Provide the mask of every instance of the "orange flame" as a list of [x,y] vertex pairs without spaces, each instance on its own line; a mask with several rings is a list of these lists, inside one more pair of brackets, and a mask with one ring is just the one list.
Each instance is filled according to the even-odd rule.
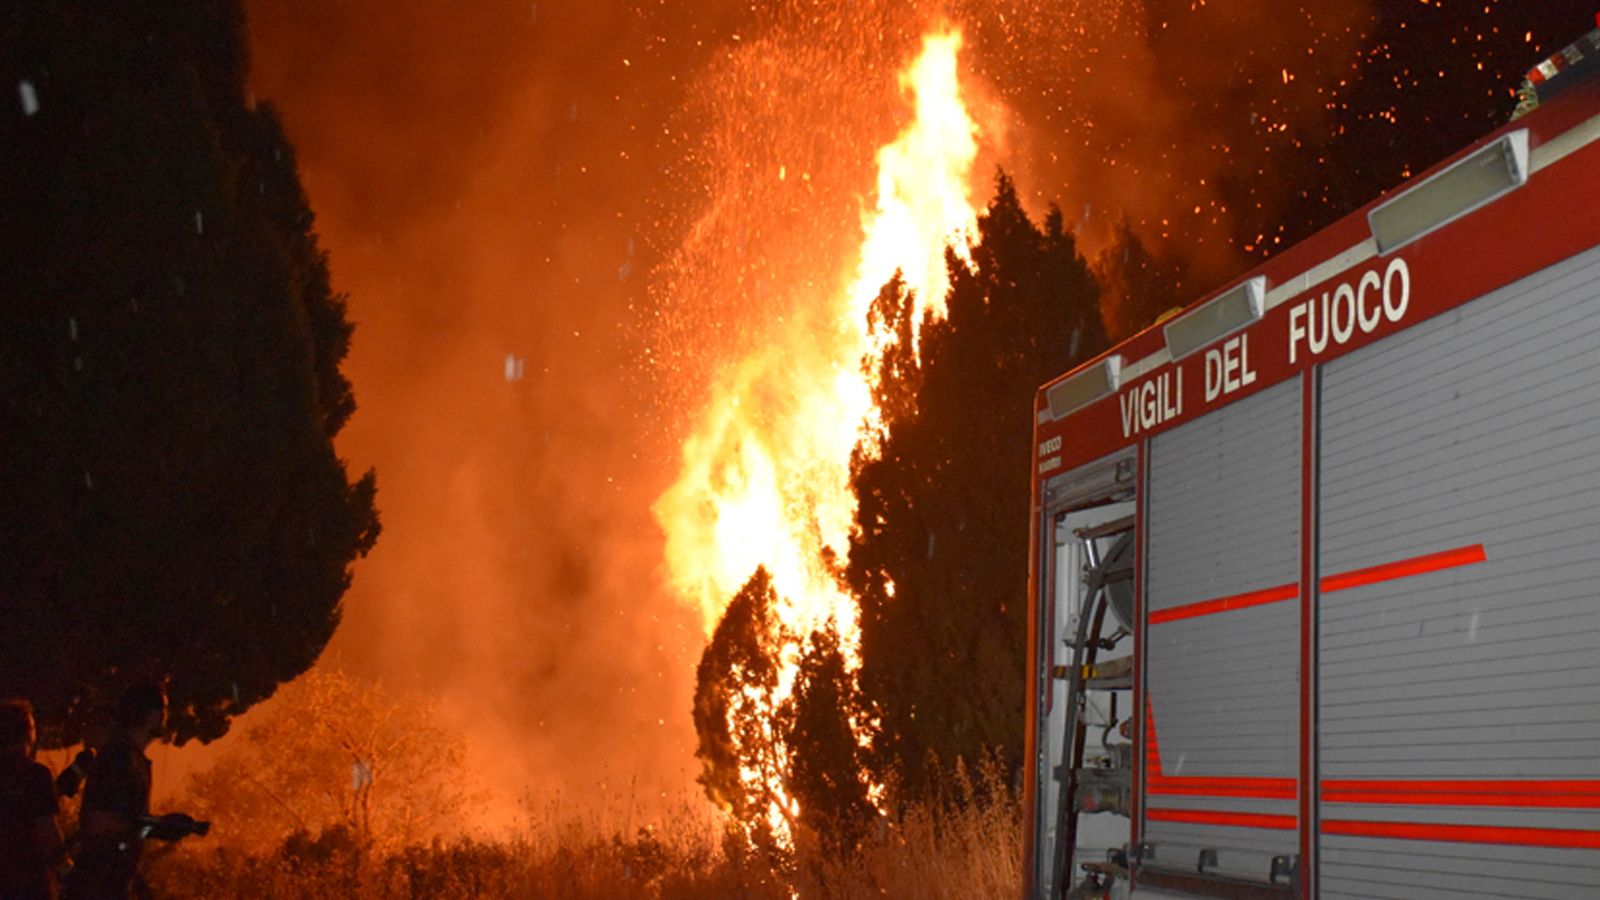
[[[868,310],[882,285],[899,270],[917,298],[918,311],[942,317],[948,281],[943,252],[952,241],[961,253],[977,225],[970,187],[979,133],[961,97],[957,64],[963,36],[957,30],[927,34],[918,58],[900,75],[901,87],[914,98],[915,120],[879,152],[875,203],[863,212],[860,257],[834,264],[853,275],[853,285],[839,296],[814,298],[815,308],[787,316],[766,348],[725,370],[684,444],[679,478],[653,508],[666,536],[667,575],[677,592],[701,611],[709,634],[728,602],[760,565],[770,572],[779,597],[777,617],[796,642],[776,650],[782,671],[774,707],[791,693],[805,636],[821,628],[835,629],[849,667],[859,669],[859,615],[854,599],[841,590],[825,562],[825,550],[844,555],[856,506],[850,483],[850,454],[878,422],[871,379],[861,363],[884,352],[868,332]],[[766,784],[767,796],[779,797],[768,817],[779,834],[796,809],[780,785]],[[744,774],[748,782],[761,777],[753,768]],[[743,697],[741,702],[761,704],[763,698]]]

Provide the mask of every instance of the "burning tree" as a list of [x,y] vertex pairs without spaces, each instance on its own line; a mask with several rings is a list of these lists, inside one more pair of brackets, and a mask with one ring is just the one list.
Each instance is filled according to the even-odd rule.
[[707,791],[756,837],[780,845],[813,833],[837,847],[847,846],[896,781],[921,794],[931,778],[927,757],[974,759],[988,747],[1020,751],[1023,631],[1026,520],[1012,498],[1026,496],[1030,398],[1040,380],[1104,344],[1094,281],[1057,213],[1040,229],[1028,220],[1008,179],[981,221],[968,193],[979,133],[964,105],[958,74],[959,32],[932,32],[900,78],[917,118],[879,151],[879,194],[863,218],[860,254],[849,288],[782,323],[803,333],[743,360],[713,391],[705,419],[684,442],[684,474],[655,508],[667,532],[669,569],[675,584],[705,610],[715,627],[700,667],[695,716]]
[[915,294],[897,275],[878,292],[868,319],[882,349],[863,363],[875,371],[874,401],[883,423],[858,445],[853,468],[858,509],[849,560],[839,573],[861,605],[860,673],[848,663],[836,630],[819,628],[801,640],[778,617],[784,599],[761,568],[730,602],[700,662],[695,714],[706,790],[764,842],[801,828],[836,846],[846,846],[875,815],[873,785],[897,784],[907,799],[937,795],[939,763],[974,762],[1000,750],[1011,764],[1020,763],[1025,640],[1027,518],[1014,499],[1027,496],[1031,396],[1043,379],[1104,347],[1097,284],[1057,212],[1038,227],[1024,213],[1011,181],[1001,175],[968,262],[951,251],[947,318],[921,315]]
[[820,629],[812,634],[800,662],[792,698],[779,709],[776,721],[788,752],[787,784],[800,805],[800,822],[825,851],[832,853],[852,850],[878,812],[872,802],[865,749],[857,738],[855,723],[868,721],[870,715],[834,629]]
[[757,846],[774,851],[787,849],[802,832],[833,849],[851,846],[864,824],[875,816],[855,725],[868,715],[833,628],[818,629],[807,638],[796,666],[786,659],[801,643],[778,619],[774,608],[781,601],[767,572],[759,568],[729,605],[699,663],[694,715],[703,770],[700,781],[711,797],[732,814],[733,820]]
[[786,630],[774,615],[777,595],[766,569],[758,569],[727,607],[698,666],[694,715],[703,770],[699,780],[711,798],[732,813],[735,821],[745,826],[758,845],[770,847],[787,840],[794,828],[794,804],[783,788],[787,756],[779,735],[775,716],[781,666],[776,651],[788,642]]
[[[654,508],[667,536],[668,573],[674,587],[703,610],[714,633],[701,665],[696,714],[707,790],[747,829],[769,833],[779,846],[788,845],[796,829],[864,809],[870,789],[858,756],[870,739],[871,723],[865,706],[852,700],[860,658],[859,606],[841,581],[839,560],[849,543],[854,501],[850,481],[852,452],[881,416],[872,399],[877,365],[861,362],[903,352],[870,331],[869,311],[883,284],[902,271],[919,309],[942,315],[948,275],[943,255],[947,242],[963,243],[977,223],[968,192],[978,133],[962,97],[957,61],[963,38],[954,28],[924,34],[920,50],[900,73],[899,82],[913,118],[892,142],[877,147],[877,193],[870,208],[862,211],[859,256],[836,271],[803,281],[806,302],[792,314],[773,316],[769,345],[726,370],[711,389],[706,413],[683,442],[683,472]],[[794,764],[801,744],[808,760]]]
[[[861,689],[882,721],[869,760],[878,780],[893,778],[912,797],[936,794],[937,760],[948,764],[1000,751],[1010,764],[1020,764],[1026,645],[1027,514],[1016,498],[1028,496],[1032,396],[1039,383],[1104,347],[1097,284],[1056,210],[1039,227],[1029,220],[1009,179],[1001,175],[994,198],[980,221],[970,264],[951,253],[947,319],[923,321],[918,353],[884,356],[876,395],[884,416],[881,447],[857,455],[853,478],[858,507],[846,576],[862,607]],[[876,323],[901,334],[911,327],[911,297],[891,288],[880,295]]]

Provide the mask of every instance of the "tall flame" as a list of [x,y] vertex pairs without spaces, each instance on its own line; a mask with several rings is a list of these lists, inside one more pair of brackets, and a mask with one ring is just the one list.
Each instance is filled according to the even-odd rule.
[[[918,312],[942,316],[948,281],[943,252],[952,240],[961,253],[977,224],[969,190],[979,134],[961,97],[957,64],[963,36],[955,29],[927,34],[918,57],[900,76],[901,87],[914,99],[915,118],[894,141],[878,150],[876,198],[862,216],[862,238],[858,259],[818,262],[850,275],[850,287],[838,296],[814,296],[815,308],[784,317],[766,347],[723,371],[683,448],[680,476],[653,508],[665,532],[667,572],[674,589],[701,610],[709,634],[729,601],[759,566],[767,568],[779,597],[778,620],[799,641],[817,629],[834,628],[849,667],[859,669],[858,607],[827,569],[825,551],[844,554],[856,506],[850,483],[850,454],[878,419],[872,381],[862,362],[883,352],[868,332],[868,310],[880,289],[898,270],[917,299]],[[801,651],[798,641],[776,651],[782,672],[774,705],[791,692]],[[765,785],[769,794],[794,811],[781,785]]]

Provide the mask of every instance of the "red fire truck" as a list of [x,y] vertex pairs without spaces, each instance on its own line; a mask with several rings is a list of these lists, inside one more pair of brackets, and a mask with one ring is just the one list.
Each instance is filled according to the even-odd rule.
[[1035,897],[1600,898],[1600,78],[1591,78],[1600,31],[1535,69],[1512,123],[1227,287],[1043,387],[1037,394],[1027,751],[1026,896]]

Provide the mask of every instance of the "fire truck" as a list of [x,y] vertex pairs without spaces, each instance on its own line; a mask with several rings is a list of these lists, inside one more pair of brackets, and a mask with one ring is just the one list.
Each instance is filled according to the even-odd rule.
[[1036,395],[1024,865],[1027,897],[1415,898],[1600,898],[1600,91],[1597,30],[1531,72],[1511,123],[1222,289],[1042,387]]

